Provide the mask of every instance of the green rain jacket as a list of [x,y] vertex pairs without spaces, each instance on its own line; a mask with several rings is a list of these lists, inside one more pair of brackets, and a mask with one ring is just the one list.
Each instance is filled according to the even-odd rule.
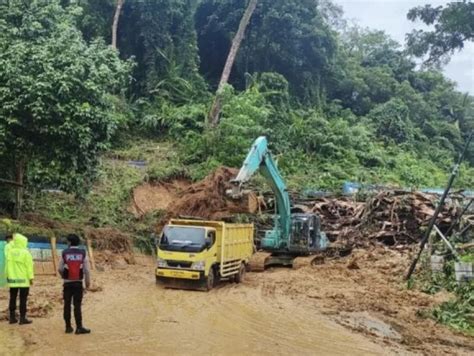
[[22,235],[17,233],[13,235],[13,241],[9,243],[11,245],[8,249],[6,257],[6,265],[5,272],[8,286],[11,288],[24,288],[30,286],[30,280],[34,280],[34,272],[33,259],[31,253],[27,250],[28,239]]

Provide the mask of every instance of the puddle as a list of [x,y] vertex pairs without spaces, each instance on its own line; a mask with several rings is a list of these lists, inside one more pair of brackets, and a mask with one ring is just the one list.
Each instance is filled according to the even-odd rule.
[[388,338],[397,341],[401,341],[403,337],[388,324],[366,312],[356,312],[354,313],[341,313],[342,319],[340,323],[353,329],[363,330],[380,337]]

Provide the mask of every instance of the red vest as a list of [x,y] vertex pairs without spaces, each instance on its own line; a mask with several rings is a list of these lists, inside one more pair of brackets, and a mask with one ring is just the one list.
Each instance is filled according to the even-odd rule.
[[83,278],[83,274],[84,262],[86,255],[86,251],[81,249],[75,248],[69,248],[63,251],[62,256],[64,264],[63,279],[81,281]]

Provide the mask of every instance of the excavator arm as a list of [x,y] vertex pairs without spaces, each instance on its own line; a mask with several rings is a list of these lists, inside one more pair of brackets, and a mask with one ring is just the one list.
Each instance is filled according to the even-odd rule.
[[269,151],[267,138],[262,136],[255,140],[236,178],[232,182],[233,186],[232,195],[237,196],[242,193],[242,185],[250,180],[251,177],[258,171],[266,178],[275,196],[276,201],[277,213],[275,217],[275,222],[274,229],[267,232],[265,239],[261,244],[272,249],[278,249],[288,247],[291,226],[291,214],[290,201],[286,186]]

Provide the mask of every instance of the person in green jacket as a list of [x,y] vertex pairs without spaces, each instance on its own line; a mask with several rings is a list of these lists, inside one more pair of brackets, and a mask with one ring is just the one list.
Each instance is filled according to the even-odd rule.
[[9,321],[11,325],[18,322],[15,315],[16,309],[16,300],[19,293],[20,296],[20,324],[31,324],[31,321],[26,318],[27,306],[27,301],[30,287],[33,283],[34,273],[33,259],[31,253],[27,250],[28,239],[24,236],[18,233],[13,234],[13,239],[6,255],[6,265],[5,272],[8,285],[10,289],[10,295],[9,308],[10,316]]

